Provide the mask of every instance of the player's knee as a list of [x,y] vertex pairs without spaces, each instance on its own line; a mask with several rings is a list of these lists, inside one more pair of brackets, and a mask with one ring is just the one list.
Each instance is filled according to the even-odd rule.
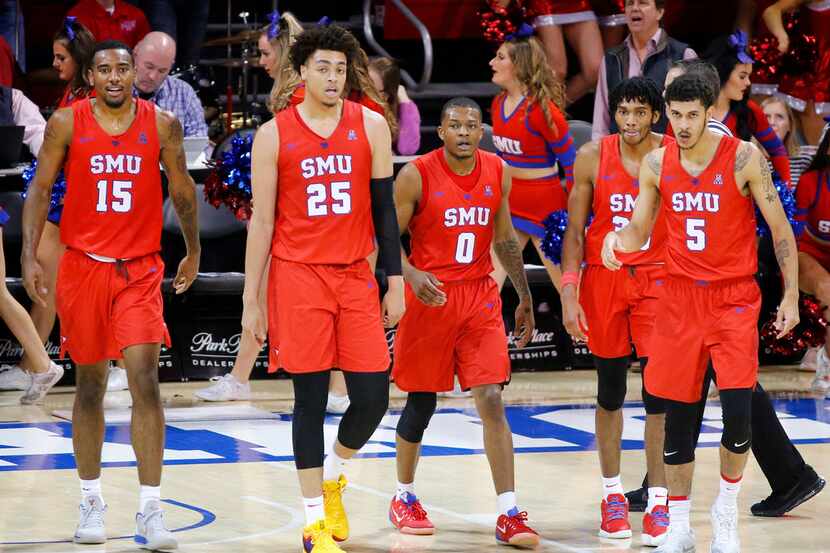
[[614,411],[619,410],[623,406],[627,390],[627,370],[629,361],[627,357],[611,358],[603,358],[594,356],[594,360],[597,371],[598,384],[597,389],[597,403],[603,409],[609,411]]
[[730,389],[720,391],[720,396],[723,414],[722,416],[724,428],[721,443],[728,451],[737,454],[746,453],[751,446],[752,437],[751,426],[752,389]]
[[365,378],[360,381],[361,385],[357,386],[349,386],[349,393],[350,403],[349,410],[352,410],[362,415],[361,418],[367,419],[367,424],[373,424],[375,428],[387,411],[389,396],[389,381],[386,373],[375,373],[372,378]]
[[415,443],[419,443],[422,441],[424,432],[428,426],[437,404],[437,394],[430,392],[409,392],[406,404],[399,420],[397,427],[397,433],[400,437],[408,442]]
[[642,389],[642,394],[644,406],[647,415],[658,415],[665,414],[666,410],[665,400],[650,393],[646,389],[644,385]]
[[484,424],[493,424],[505,421],[504,407],[502,397],[502,389],[500,385],[488,385],[473,388],[473,393],[477,409],[479,416]]
[[668,400],[665,400],[666,416],[664,453],[664,462],[668,465],[680,465],[692,462],[695,458],[695,428],[697,421],[697,404],[692,404]]

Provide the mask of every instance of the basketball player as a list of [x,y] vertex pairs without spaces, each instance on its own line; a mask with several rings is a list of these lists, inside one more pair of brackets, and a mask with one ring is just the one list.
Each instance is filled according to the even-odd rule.
[[703,77],[689,74],[678,77],[666,90],[667,111],[678,142],[647,154],[639,175],[640,192],[630,224],[606,236],[601,256],[607,268],[618,271],[623,265],[614,252],[635,252],[647,242],[658,213],[664,217],[667,230],[666,253],[666,281],[659,291],[658,311],[662,315],[649,344],[649,367],[645,377],[647,392],[666,399],[665,460],[671,518],[667,540],[656,550],[661,553],[686,553],[695,550],[694,534],[689,523],[691,481],[694,467],[694,443],[697,407],[708,362],[712,361],[720,393],[724,428],[720,450],[721,490],[711,510],[713,533],[711,551],[717,553],[739,552],[737,497],[751,442],[750,410],[752,390],[757,381],[760,292],[753,276],[757,267],[754,204],[758,206],[769,225],[784,282],[784,294],[775,323],[781,337],[798,324],[797,255],[792,230],[782,208],[765,159],[755,146],[737,139],[715,135],[705,127],[714,101],[714,92]]
[[98,95],[57,111],[49,121],[35,176],[24,208],[22,264],[25,288],[33,301],[44,302],[43,273],[35,254],[48,211],[51,185],[64,163],[68,183],[61,225],[61,239],[68,249],[61,259],[57,283],[57,308],[61,323],[62,347],[78,365],[72,430],[74,451],[81,483],[80,521],[73,540],[77,543],[105,543],[106,535],[103,518],[106,506],[101,491],[100,464],[104,433],[103,397],[107,386],[107,360],[124,358],[132,401],[131,439],[137,459],[141,489],[135,541],[144,549],[175,550],[176,538],[164,527],[159,496],[164,445],[164,418],[158,384],[158,360],[161,343],[170,343],[164,319],[161,289],[164,267],[159,255],[162,220],[162,189],[159,162],[163,164],[168,177],[168,189],[180,220],[187,248],[173,284],[178,295],[189,288],[198,273],[200,251],[194,182],[186,171],[182,125],[172,114],[157,109],[152,103],[131,97],[135,74],[132,53],[124,43],[107,41],[96,44],[88,77]]
[[[751,416],[752,433],[757,436],[764,435],[764,440],[753,440],[751,450],[771,488],[770,496],[750,506],[754,516],[781,517],[817,494],[824,488],[826,483],[804,459],[785,431],[776,413],[768,393],[758,382],[753,390]],[[720,79],[714,66],[700,58],[676,61],[666,75],[665,88],[677,77],[683,74],[697,74],[704,78],[714,90],[716,98],[720,85]],[[715,375],[710,364],[707,373],[698,407],[695,441],[696,446],[704,416],[710,383]],[[646,509],[648,497],[647,476],[643,488],[626,493],[631,511]],[[708,129],[716,135],[733,136],[729,128],[716,119],[710,118],[707,122]],[[803,283],[804,273],[800,270],[799,278]],[[800,186],[798,193],[803,194]],[[803,245],[800,240],[799,249]]]
[[[307,520],[302,539],[305,552],[325,553],[342,551],[334,542],[346,540],[349,530],[340,495],[347,484],[342,472],[346,461],[366,443],[387,409],[389,356],[383,328],[395,325],[405,311],[398,230],[393,201],[391,142],[390,130],[382,116],[340,96],[361,47],[353,35],[337,25],[307,29],[291,47],[292,63],[304,82],[306,92],[302,103],[283,110],[258,130],[252,150],[252,185],[255,206],[247,242],[243,329],[263,344],[266,322],[256,301],[269,251],[272,255],[268,286],[269,308],[269,343],[280,344],[279,363],[292,377],[295,398],[292,433],[294,454]],[[323,426],[331,367],[343,369],[351,403],[341,421],[336,442],[323,463]],[[390,286],[380,307],[377,284],[365,258],[375,247],[375,237]]]
[[[603,486],[600,538],[630,538],[632,533],[628,518],[628,507],[620,477],[621,444],[623,425],[622,409],[627,389],[627,373],[633,341],[643,371],[647,371],[648,345],[656,317],[657,289],[665,278],[664,261],[665,228],[660,218],[647,245],[639,252],[619,256],[625,265],[623,271],[610,271],[602,265],[601,255],[602,240],[608,232],[628,224],[638,192],[637,180],[642,160],[647,153],[673,140],[651,131],[663,111],[662,93],[651,79],[636,76],[621,82],[610,94],[609,106],[619,132],[583,145],[576,158],[574,188],[569,197],[569,218],[563,246],[563,319],[566,329],[577,340],[587,340],[598,375],[596,431]],[[642,396],[646,412],[645,447],[650,477],[649,502],[643,520],[643,545],[658,546],[665,540],[669,519],[666,484],[662,458],[665,403],[643,389]],[[587,263],[578,295],[579,273],[583,260]],[[586,234],[584,230],[590,211],[595,215]]]
[[501,388],[510,380],[510,368],[498,284],[489,276],[492,270],[490,244],[501,261],[519,295],[515,329],[518,348],[526,346],[534,330],[532,303],[519,245],[511,221],[509,203],[510,177],[497,155],[477,150],[482,136],[482,109],[470,98],[453,98],[443,106],[438,134],[445,145],[404,166],[395,181],[395,201],[400,229],[410,231],[412,255],[403,261],[408,310],[402,319],[395,342],[393,375],[397,386],[409,395],[397,427],[397,456],[398,488],[390,504],[389,519],[404,534],[433,534],[434,528],[414,493],[414,478],[423,434],[436,407],[437,392],[452,390],[456,373],[463,389],[471,388],[483,424],[484,444],[498,498],[497,542],[504,545],[537,546],[540,536],[526,525],[527,514],[517,508],[514,480],[512,436],[504,411]]

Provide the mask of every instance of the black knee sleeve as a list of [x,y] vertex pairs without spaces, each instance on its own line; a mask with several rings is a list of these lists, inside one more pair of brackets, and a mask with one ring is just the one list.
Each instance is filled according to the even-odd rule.
[[436,408],[437,402],[437,394],[432,392],[410,392],[407,397],[407,401],[398,423],[397,428],[398,435],[405,440],[412,443],[421,443],[424,433]]
[[349,407],[341,420],[338,431],[338,441],[347,448],[358,450],[366,443],[376,429],[387,410],[389,395],[389,378],[386,371],[377,373],[364,373],[344,372],[350,403]]
[[328,395],[329,377],[329,371],[291,375],[294,389],[294,403],[292,429],[292,438],[295,461],[295,465],[298,470],[303,469],[321,467],[323,463],[324,443],[323,426]]
[[669,400],[664,400],[666,412],[664,455],[664,463],[668,465],[679,465],[692,462],[695,458],[695,429],[698,407],[696,403],[686,403]]
[[629,365],[629,361],[628,357],[611,358],[604,358],[593,356],[598,377],[597,396],[597,402],[599,406],[608,411],[615,411],[620,409],[623,405],[627,389],[627,370]]
[[746,453],[751,446],[752,437],[751,428],[752,389],[728,389],[719,391],[722,408],[722,417],[724,428],[721,443],[728,451],[738,454]]
[[645,383],[645,373],[647,369],[648,358],[640,358],[640,362],[642,370],[642,378],[643,382],[642,391],[642,396],[645,410],[648,415],[656,415],[665,414],[666,410],[665,404],[665,400],[651,394],[646,390]]

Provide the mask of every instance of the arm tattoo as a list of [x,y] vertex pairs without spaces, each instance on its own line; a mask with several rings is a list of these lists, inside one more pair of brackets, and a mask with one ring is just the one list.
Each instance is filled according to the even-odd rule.
[[774,247],[775,255],[781,271],[784,281],[784,286],[785,292],[790,290],[793,284],[787,276],[786,266],[790,263],[791,253],[789,243],[787,239],[781,239],[775,243]]
[[753,149],[751,145],[747,143],[742,143],[738,149],[735,160],[735,171],[738,172],[743,170],[746,166],[751,158],[752,153]]
[[499,260],[503,266],[521,300],[530,297],[530,291],[524,267],[522,255],[522,251],[515,236],[511,236],[505,240],[493,243],[494,250]]
[[186,179],[176,185],[170,187],[170,196],[179,219],[182,231],[189,254],[200,249],[199,242],[198,217],[198,210],[196,202],[195,187],[191,178],[187,175]]
[[169,127],[168,138],[170,145],[175,146],[183,144],[184,135],[183,128],[181,122],[175,117],[173,117]]
[[762,182],[764,197],[768,203],[772,204],[779,200],[779,197],[772,180],[772,176],[766,161],[763,157],[759,156],[759,166],[761,173]]
[[661,172],[661,167],[662,163],[657,154],[656,151],[651,151],[645,158],[648,165],[652,172],[659,177]]

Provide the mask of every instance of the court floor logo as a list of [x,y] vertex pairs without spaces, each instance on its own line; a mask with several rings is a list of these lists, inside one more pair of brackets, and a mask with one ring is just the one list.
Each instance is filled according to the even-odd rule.
[[[167,423],[165,465],[192,464],[291,461],[291,416],[277,413],[276,418],[174,422]],[[555,453],[596,450],[594,420],[595,410],[592,405],[540,405],[536,406],[508,406],[506,414],[513,433],[514,448],[517,453]],[[0,470],[39,470],[76,468],[72,451],[71,424],[67,422],[50,423],[0,423]],[[429,456],[480,454],[484,452],[480,420],[474,408],[439,408],[424,436],[422,455]],[[775,407],[784,428],[796,444],[830,443],[830,401],[808,399],[774,400]],[[130,443],[129,425],[107,426],[102,456],[103,466],[134,466],[136,462]],[[365,457],[394,457],[395,437],[400,411],[390,411],[359,455]],[[629,403],[622,409],[625,418],[622,447],[633,451],[643,448],[645,413],[641,403]],[[701,447],[715,447],[720,443],[722,427],[720,406],[714,402],[707,407],[699,443]],[[340,417],[327,417],[325,430],[327,444],[335,438]]]

